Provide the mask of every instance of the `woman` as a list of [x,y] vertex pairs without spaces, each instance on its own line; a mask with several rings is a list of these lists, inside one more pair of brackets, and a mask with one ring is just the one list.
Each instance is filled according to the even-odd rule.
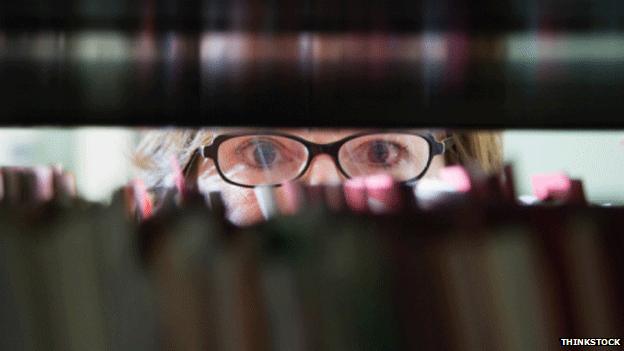
[[[446,133],[423,130],[409,130],[390,131],[283,129],[269,131],[254,129],[168,129],[148,132],[136,150],[135,162],[149,188],[172,186],[174,182],[172,169],[177,163],[187,170],[191,165],[197,169],[197,184],[201,192],[220,191],[228,208],[228,219],[239,225],[252,224],[263,218],[253,190],[254,186],[273,185],[296,179],[310,185],[339,183],[349,178],[389,172],[399,182],[413,182],[424,177],[436,177],[438,170],[446,165],[475,163],[487,171],[496,171],[501,167],[502,153],[499,135],[493,132]],[[278,205],[283,205],[283,188],[277,187],[276,194]]]

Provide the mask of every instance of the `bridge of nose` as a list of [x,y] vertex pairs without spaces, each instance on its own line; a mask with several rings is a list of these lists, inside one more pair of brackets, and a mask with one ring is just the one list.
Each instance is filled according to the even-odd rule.
[[310,185],[329,184],[334,184],[339,183],[345,179],[330,156],[326,154],[320,154],[313,158],[309,167],[302,178],[302,180]]

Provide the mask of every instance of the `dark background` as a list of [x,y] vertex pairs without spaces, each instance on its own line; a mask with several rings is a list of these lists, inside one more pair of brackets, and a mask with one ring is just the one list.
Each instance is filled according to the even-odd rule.
[[[620,1],[559,0],[539,1],[502,0],[480,1],[241,1],[73,1],[25,1],[0,3],[0,123],[4,125],[157,125],[332,126],[514,128],[603,128],[622,127],[624,79],[624,2]],[[434,43],[441,45],[442,57],[435,56]],[[520,59],[509,53],[521,52]]]

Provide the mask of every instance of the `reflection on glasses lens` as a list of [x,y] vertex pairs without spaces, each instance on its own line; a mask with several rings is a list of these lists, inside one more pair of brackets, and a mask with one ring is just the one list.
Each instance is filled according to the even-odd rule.
[[302,143],[286,137],[267,135],[251,135],[237,137],[227,140],[220,145],[218,152],[219,167],[226,178],[233,182],[246,185],[270,185],[282,183],[296,178],[304,168],[308,157],[308,151]]
[[429,144],[423,137],[416,135],[396,133],[378,133],[354,138],[343,145],[339,151],[339,161],[345,173],[350,177],[363,176],[375,174],[389,174],[398,181],[406,181],[420,176],[426,169],[429,159],[430,149]]

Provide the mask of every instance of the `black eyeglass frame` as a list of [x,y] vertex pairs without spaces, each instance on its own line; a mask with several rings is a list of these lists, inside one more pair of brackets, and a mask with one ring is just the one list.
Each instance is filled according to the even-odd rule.
[[365,136],[381,134],[402,134],[419,136],[425,140],[429,146],[429,155],[427,163],[423,171],[417,176],[407,180],[399,182],[401,184],[410,184],[422,178],[429,168],[434,156],[443,154],[452,142],[452,136],[440,141],[436,140],[432,133],[424,133],[388,130],[382,131],[370,131],[358,133],[351,135],[331,143],[323,144],[314,143],[298,136],[286,133],[273,131],[255,131],[223,134],[214,138],[211,144],[199,147],[196,153],[204,158],[213,160],[217,171],[223,180],[230,184],[246,188],[254,188],[258,186],[279,187],[284,183],[261,185],[252,185],[234,182],[226,177],[219,164],[218,155],[218,150],[221,144],[226,141],[237,137],[252,136],[275,136],[284,137],[298,142],[302,144],[306,147],[308,154],[307,160],[305,165],[297,176],[287,181],[296,180],[305,174],[314,158],[319,155],[326,154],[330,156],[338,170],[348,179],[352,179],[343,168],[339,161],[339,151],[344,144],[354,139]]

